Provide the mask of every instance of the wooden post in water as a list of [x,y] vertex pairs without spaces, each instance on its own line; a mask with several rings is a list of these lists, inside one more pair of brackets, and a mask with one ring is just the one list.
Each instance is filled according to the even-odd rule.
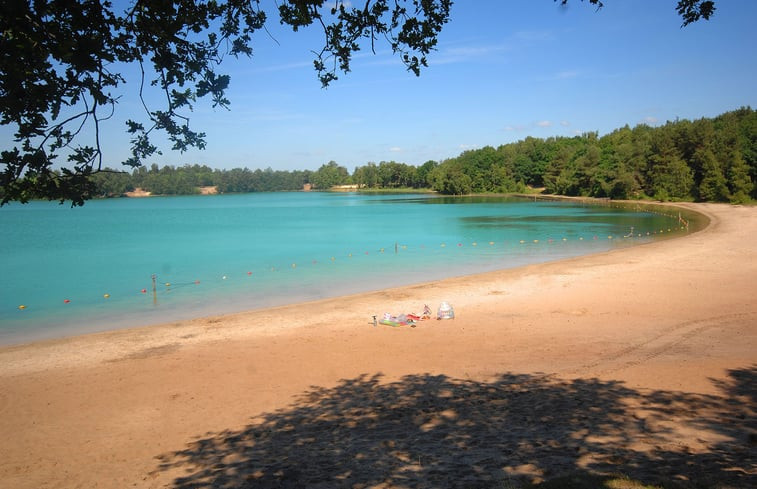
[[157,300],[156,281],[156,275],[152,273],[151,279],[152,277],[152,285],[153,299],[154,305],[157,305]]

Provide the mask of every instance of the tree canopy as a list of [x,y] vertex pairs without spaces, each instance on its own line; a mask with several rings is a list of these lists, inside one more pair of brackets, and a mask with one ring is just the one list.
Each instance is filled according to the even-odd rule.
[[[231,78],[218,70],[225,57],[251,56],[251,35],[265,26],[270,14],[262,9],[260,0],[133,0],[121,11],[109,0],[3,0],[0,22],[0,124],[11,127],[15,137],[11,147],[0,148],[2,204],[40,197],[79,205],[95,194],[93,175],[105,170],[99,129],[101,122],[113,116],[119,101],[115,90],[126,82],[123,66],[133,64],[139,67],[138,92],[144,108],[143,120],[128,120],[126,129],[131,141],[131,155],[122,164],[132,168],[141,167],[148,157],[161,152],[150,137],[162,132],[169,139],[172,150],[183,151],[191,147],[205,148],[205,134],[190,127],[188,113],[199,99],[208,98],[214,106],[228,107],[230,103],[225,94]],[[323,87],[350,71],[352,56],[366,44],[386,43],[412,73],[419,75],[444,25],[448,22],[452,0],[367,0],[356,6],[340,0],[288,0],[279,2],[276,13],[281,23],[297,30],[315,24],[323,30],[324,45],[315,51],[314,68]],[[714,2],[706,0],[678,0],[676,8],[686,25],[714,14]],[[164,102],[160,107],[148,105],[144,92],[152,89],[162,94]],[[601,0],[588,0],[601,9]]]

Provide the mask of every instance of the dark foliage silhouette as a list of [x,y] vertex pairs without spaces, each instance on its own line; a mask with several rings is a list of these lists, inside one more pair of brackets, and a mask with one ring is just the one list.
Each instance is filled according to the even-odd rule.
[[[732,371],[728,382],[721,382],[722,396],[632,389],[619,382],[590,379],[564,380],[548,376],[505,374],[488,383],[429,375],[409,375],[396,382],[386,383],[379,374],[341,381],[335,388],[314,387],[289,408],[262,415],[243,430],[207,434],[179,452],[160,455],[160,470],[180,468],[186,475],[174,480],[177,488],[288,487],[503,487],[549,479],[576,472],[599,474],[622,473],[649,484],[661,482],[676,487],[757,487],[757,457],[750,431],[755,429],[755,382],[757,367]],[[700,433],[696,439],[690,439],[688,433]]]

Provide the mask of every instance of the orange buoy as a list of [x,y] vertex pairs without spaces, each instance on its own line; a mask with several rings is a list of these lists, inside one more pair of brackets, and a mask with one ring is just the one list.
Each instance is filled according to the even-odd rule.
[[63,303],[64,302],[66,304],[70,303],[70,300],[68,299],[64,299]]

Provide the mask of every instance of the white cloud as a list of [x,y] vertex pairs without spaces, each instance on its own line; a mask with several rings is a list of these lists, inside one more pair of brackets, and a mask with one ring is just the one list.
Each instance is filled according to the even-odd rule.
[[646,116],[642,121],[643,124],[647,124],[652,125],[657,123],[658,121],[658,119],[652,116]]
[[276,65],[264,66],[257,66],[251,71],[254,72],[260,73],[273,72],[278,72],[292,70],[299,70],[305,68],[313,68],[313,62],[309,60],[309,61],[296,62],[280,64]]
[[550,127],[554,124],[550,121],[546,120],[542,121],[540,121],[535,124],[539,127],[545,128]]
[[555,78],[560,79],[569,79],[578,77],[580,73],[578,71],[574,70],[570,70],[566,71],[558,72],[555,76]]
[[513,38],[519,41],[530,42],[537,42],[550,41],[555,39],[555,32],[548,30],[532,30],[528,31],[522,31],[516,32],[513,36]]
[[394,153],[402,152],[402,148],[400,147],[394,146],[396,147],[390,147],[389,150],[391,152],[396,152]]
[[497,44],[493,45],[477,45],[453,47],[449,47],[442,49],[431,55],[433,64],[437,65],[457,63],[480,59],[495,55],[498,55],[504,52],[511,51],[511,47],[503,44]]
[[564,121],[564,120],[560,122],[560,125],[564,127],[568,127],[570,126],[570,122],[566,121]]

